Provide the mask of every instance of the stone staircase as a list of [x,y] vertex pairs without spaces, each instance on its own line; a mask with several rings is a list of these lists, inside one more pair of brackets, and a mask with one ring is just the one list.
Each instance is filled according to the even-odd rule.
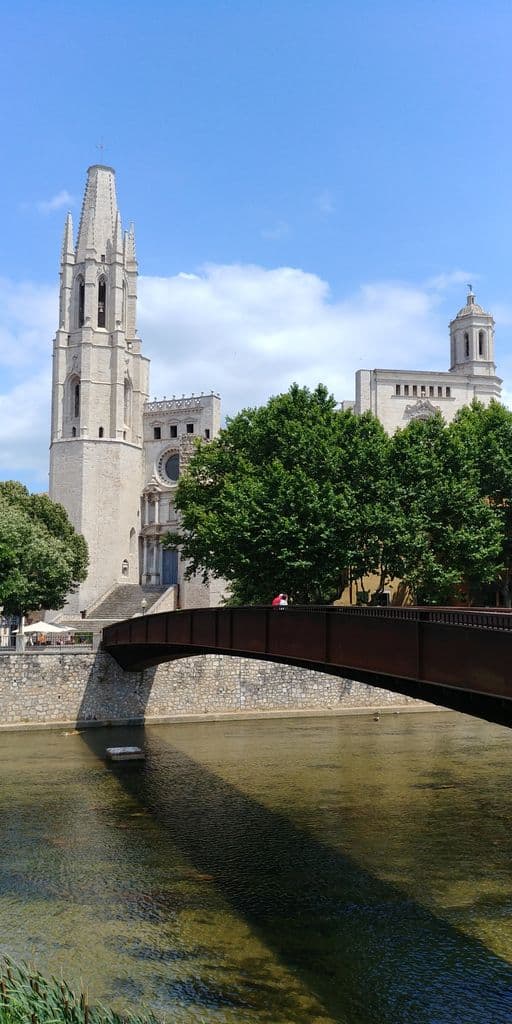
[[145,612],[149,612],[151,608],[166,591],[168,587],[144,586],[133,584],[120,584],[106,595],[104,599],[93,605],[84,619],[62,614],[55,620],[59,626],[68,627],[75,633],[92,633],[94,638],[93,642],[95,646],[102,631],[106,626],[118,621],[142,614],[142,599],[146,601]]
[[109,621],[113,622],[126,619],[142,613],[142,600],[146,601],[145,611],[149,612],[151,608],[167,589],[166,587],[148,586],[143,586],[135,584],[120,584],[112,591],[98,604],[91,609],[91,615],[87,614],[85,622],[90,618]]

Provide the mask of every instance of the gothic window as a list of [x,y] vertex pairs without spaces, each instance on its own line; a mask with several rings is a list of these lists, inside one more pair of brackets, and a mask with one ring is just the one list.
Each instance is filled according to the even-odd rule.
[[103,438],[104,434],[104,429],[103,427],[99,427],[99,431],[98,434],[99,438]]
[[122,294],[122,326],[126,331],[126,314],[127,302],[126,304],[127,288],[126,281],[123,281]]
[[468,358],[469,356],[469,335],[466,331],[464,334],[464,343],[465,357]]
[[103,276],[99,278],[98,287],[98,317],[97,319],[98,327],[104,328],[106,325],[106,280]]
[[75,374],[69,378],[67,385],[67,397],[68,415],[71,420],[80,418],[80,378]]
[[172,438],[176,438],[177,436],[177,425],[173,424],[171,424],[170,429],[170,437]]
[[156,441],[161,439],[161,427],[156,425],[153,429],[153,437]]
[[187,423],[186,426],[186,430],[188,434],[192,434],[194,431],[194,424],[192,423]]
[[73,427],[72,430],[72,437],[76,437],[76,427]]
[[205,427],[204,434],[205,439],[209,440],[210,438],[210,429]]
[[78,314],[78,327],[83,326],[85,321],[85,284],[83,278],[79,276],[77,283]]
[[478,340],[478,346],[479,356],[483,356],[484,354],[484,349],[485,335],[484,331],[480,331],[479,333]]

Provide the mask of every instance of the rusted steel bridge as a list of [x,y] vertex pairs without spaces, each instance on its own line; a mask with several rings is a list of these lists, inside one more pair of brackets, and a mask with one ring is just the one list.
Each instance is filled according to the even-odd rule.
[[285,663],[342,676],[418,698],[507,725],[512,725],[512,613],[501,611],[448,608],[377,608],[309,606],[281,608],[253,607],[187,610],[132,618],[107,627],[103,634],[103,646],[125,670],[140,670],[169,660],[210,653],[248,657]]

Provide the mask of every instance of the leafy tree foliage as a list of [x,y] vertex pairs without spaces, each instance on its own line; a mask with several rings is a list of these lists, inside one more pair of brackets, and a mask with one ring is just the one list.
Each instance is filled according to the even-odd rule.
[[502,525],[502,537],[501,570],[497,575],[496,583],[506,606],[512,604],[512,412],[494,400],[487,407],[475,400],[471,405],[460,410],[449,428],[457,447],[459,459],[464,466],[466,474],[473,479],[479,494],[488,501]]
[[8,481],[0,483],[0,601],[7,613],[24,613],[30,610],[62,607],[68,594],[86,577],[88,560],[87,547],[84,538],[75,532],[62,505],[52,502],[45,494],[32,494],[20,483]]
[[[498,579],[504,564],[504,495],[512,508],[512,416],[500,408],[465,410],[450,429],[439,416],[414,422],[389,439],[375,416],[339,412],[332,397],[321,384],[313,391],[293,385],[287,394],[271,398],[265,407],[245,410],[231,420],[213,443],[199,445],[178,485],[176,505],[181,515],[182,531],[166,537],[166,546],[181,546],[183,557],[189,560],[188,574],[223,577],[230,581],[233,603],[264,603],[283,589],[298,603],[327,602],[338,596],[349,577],[362,589],[368,574],[379,574],[378,592],[391,579],[402,579],[419,603],[448,603],[455,599],[469,600],[474,586]],[[486,452],[491,436],[495,446],[494,469],[489,470]]]
[[350,538],[355,528],[355,507],[352,490],[343,473],[346,463],[340,414],[336,411],[335,402],[322,385],[313,391],[293,385],[288,393],[271,399],[265,407],[244,410],[230,421],[214,442],[199,446],[178,486],[176,504],[182,516],[182,533],[170,537],[167,543],[181,543],[183,556],[191,561],[188,571],[223,577],[230,581],[234,603],[266,602],[278,591],[285,590],[299,603],[332,600],[339,592],[348,563]]
[[407,529],[400,538],[397,565],[402,567],[397,573],[410,587],[417,603],[450,603],[455,596],[467,598],[476,583],[491,582],[500,570],[502,547],[502,525],[500,519],[479,492],[473,475],[461,459],[459,445],[438,414],[428,419],[411,422],[406,429],[397,431],[391,442],[390,470],[394,485],[394,504],[407,516]]

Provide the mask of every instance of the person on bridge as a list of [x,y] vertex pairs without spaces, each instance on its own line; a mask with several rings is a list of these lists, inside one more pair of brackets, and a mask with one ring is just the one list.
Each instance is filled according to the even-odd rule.
[[288,595],[284,593],[281,593],[272,599],[272,607],[282,607],[288,605]]

